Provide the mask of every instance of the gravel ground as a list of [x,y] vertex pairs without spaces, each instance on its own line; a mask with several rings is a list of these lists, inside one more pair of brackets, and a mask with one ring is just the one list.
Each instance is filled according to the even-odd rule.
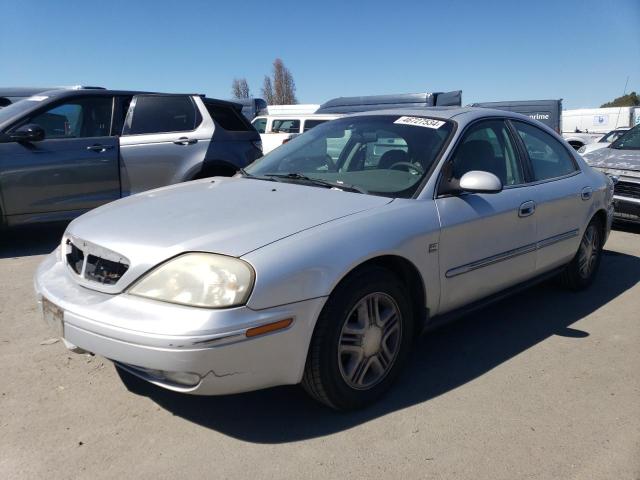
[[357,413],[337,414],[314,403],[296,386],[227,397],[192,397],[166,392],[127,377],[120,379],[112,364],[102,358],[68,353],[60,342],[50,343],[51,334],[43,323],[32,292],[32,275],[43,254],[55,248],[62,229],[51,227],[1,233],[0,244],[0,478],[176,478],[356,478],[555,479],[640,479],[640,228],[612,232],[597,281],[590,290],[575,295],[547,283],[468,316],[419,340],[409,367],[391,393],[373,407]]

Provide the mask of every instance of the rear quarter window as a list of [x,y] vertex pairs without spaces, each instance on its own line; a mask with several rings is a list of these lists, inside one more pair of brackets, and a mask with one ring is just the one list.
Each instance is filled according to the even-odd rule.
[[210,103],[205,103],[207,110],[215,122],[224,129],[230,131],[247,131],[252,130],[252,127],[243,115],[230,106]]

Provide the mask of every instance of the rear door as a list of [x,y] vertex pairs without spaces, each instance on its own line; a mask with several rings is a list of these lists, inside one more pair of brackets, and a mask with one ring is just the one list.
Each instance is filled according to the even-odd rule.
[[113,96],[78,96],[57,102],[35,112],[12,127],[7,133],[21,125],[30,123],[37,124],[45,130],[45,137],[43,141],[24,143],[7,141],[0,144],[0,189],[2,193],[6,215],[43,214],[54,212],[81,212],[119,198],[120,194],[118,163],[118,138],[112,134]]
[[130,104],[120,140],[120,150],[122,165],[122,181],[123,195],[133,194],[147,190],[183,181],[190,178],[200,170],[213,134],[214,125],[199,96],[178,95],[144,94],[134,96]]
[[536,269],[541,273],[568,262],[577,251],[582,233],[581,229],[587,222],[587,218],[591,210],[593,190],[586,175],[582,174],[571,153],[566,146],[550,134],[532,124],[519,121],[510,121],[517,133],[529,162],[531,173],[531,182],[535,204],[535,215],[537,222],[537,254]]

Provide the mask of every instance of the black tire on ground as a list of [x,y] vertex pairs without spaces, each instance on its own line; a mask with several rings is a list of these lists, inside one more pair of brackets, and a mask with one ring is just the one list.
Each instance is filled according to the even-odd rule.
[[560,275],[560,280],[563,286],[574,291],[578,291],[586,288],[590,286],[598,272],[602,255],[603,243],[604,238],[602,224],[599,218],[593,218],[585,230],[578,249],[573,259],[565,268]]
[[[345,278],[330,296],[319,317],[311,340],[302,382],[302,386],[312,397],[330,407],[339,410],[347,410],[362,407],[375,401],[391,387],[405,363],[414,339],[414,321],[410,302],[406,294],[408,290],[392,272],[380,267],[369,267],[356,272]],[[347,321],[350,329],[354,321],[367,326],[362,331],[367,333],[358,335],[355,348],[360,350],[356,357],[361,360],[349,358],[354,353],[345,353],[344,346],[350,333],[342,333]],[[350,377],[351,382],[360,384],[358,389],[346,382],[345,376]],[[370,323],[366,322],[371,318],[377,319]],[[371,315],[372,310],[378,313]]]

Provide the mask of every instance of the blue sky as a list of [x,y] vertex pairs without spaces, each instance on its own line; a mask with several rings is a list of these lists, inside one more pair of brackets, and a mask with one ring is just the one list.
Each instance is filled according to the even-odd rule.
[[280,56],[294,74],[299,102],[316,103],[341,96],[463,89],[463,104],[477,101],[564,98],[564,108],[593,107],[622,94],[628,76],[628,91],[640,91],[640,0],[592,1],[441,1],[436,2],[395,0],[291,2],[215,1],[92,1],[0,0],[0,86],[29,86],[77,84],[101,85],[113,88],[202,93],[219,98],[229,98],[232,77],[247,77],[253,94],[259,95],[264,75],[270,72],[273,59]]

